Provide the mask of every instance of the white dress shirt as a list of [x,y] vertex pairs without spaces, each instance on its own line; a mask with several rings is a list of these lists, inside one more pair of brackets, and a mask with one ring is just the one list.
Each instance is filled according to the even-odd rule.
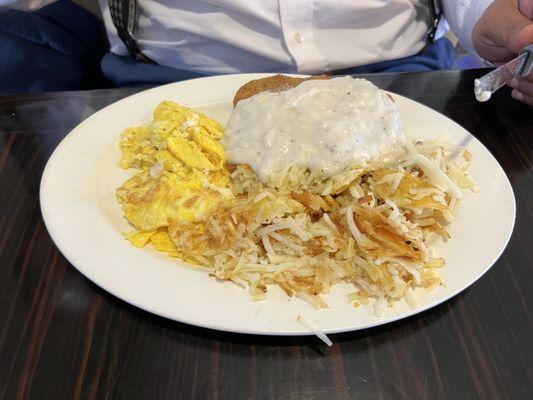
[[[218,74],[248,72],[284,72],[317,73],[336,70],[404,57],[416,54],[425,46],[431,23],[426,0],[138,0],[138,17],[135,35],[140,50],[160,65],[207,74]],[[443,0],[444,15],[465,48],[472,51],[471,32],[476,21],[493,0]],[[117,35],[110,16],[107,0],[99,0],[113,53],[127,56],[128,51]],[[51,2],[51,0],[0,0],[0,4],[18,8],[33,9]]]

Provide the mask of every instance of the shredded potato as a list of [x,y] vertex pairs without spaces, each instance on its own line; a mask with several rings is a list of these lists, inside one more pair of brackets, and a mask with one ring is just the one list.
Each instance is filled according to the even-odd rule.
[[[357,295],[350,300],[356,305],[370,298],[376,300],[376,314],[380,314],[384,304],[404,298],[413,305],[412,289],[416,287],[430,287],[442,283],[437,271],[444,265],[444,260],[435,257],[426,242],[429,235],[434,233],[447,240],[450,236],[445,228],[459,203],[460,193],[456,187],[477,189],[466,172],[468,163],[461,167],[453,160],[447,160],[439,165],[435,161],[435,149],[428,144],[415,146],[426,165],[422,168],[411,158],[403,159],[391,165],[356,169],[357,173],[347,173],[332,183],[309,180],[310,172],[296,168],[270,187],[260,184],[245,166],[237,166],[233,174],[232,187],[235,198],[220,203],[217,209],[200,225],[186,221],[178,221],[170,224],[169,231],[177,249],[199,264],[209,267],[217,278],[247,284],[254,299],[264,298],[266,288],[272,284],[278,285],[289,295],[296,295],[318,308],[328,307],[320,295],[327,293],[333,285],[342,282],[352,283],[358,290]],[[459,183],[450,170],[450,165],[458,169],[464,178]],[[323,194],[326,186],[333,195]],[[432,174],[426,173],[430,167],[436,169]],[[466,162],[469,155],[463,153]]]

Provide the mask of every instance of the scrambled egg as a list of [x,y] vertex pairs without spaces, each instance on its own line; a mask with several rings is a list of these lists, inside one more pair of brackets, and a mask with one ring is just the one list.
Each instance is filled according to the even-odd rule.
[[145,126],[127,128],[123,133],[120,143],[122,154],[120,166],[125,169],[135,169],[139,171],[117,190],[117,197],[128,220],[137,230],[126,237],[136,246],[142,247],[151,242],[157,250],[166,252],[175,257],[182,257],[175,247],[168,233],[169,224],[182,221],[191,222],[199,222],[206,219],[209,214],[224,198],[232,196],[227,187],[229,183],[229,171],[225,168],[226,156],[224,149],[219,141],[223,134],[223,127],[217,122],[188,108],[171,101],[164,101],[154,110],[152,122]]

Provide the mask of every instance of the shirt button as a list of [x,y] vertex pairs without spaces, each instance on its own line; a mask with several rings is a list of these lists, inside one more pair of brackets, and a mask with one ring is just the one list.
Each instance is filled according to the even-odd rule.
[[294,38],[297,43],[302,43],[304,41],[304,37],[299,33],[295,33]]

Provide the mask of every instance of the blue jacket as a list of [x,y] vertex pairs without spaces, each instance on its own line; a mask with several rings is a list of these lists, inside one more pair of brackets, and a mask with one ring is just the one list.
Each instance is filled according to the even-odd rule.
[[100,61],[108,47],[107,40],[102,22],[88,11],[67,0],[60,0],[34,12],[26,12],[9,9],[0,9],[0,72],[0,93],[15,92],[35,92],[92,88],[108,84],[102,74],[100,67]]

